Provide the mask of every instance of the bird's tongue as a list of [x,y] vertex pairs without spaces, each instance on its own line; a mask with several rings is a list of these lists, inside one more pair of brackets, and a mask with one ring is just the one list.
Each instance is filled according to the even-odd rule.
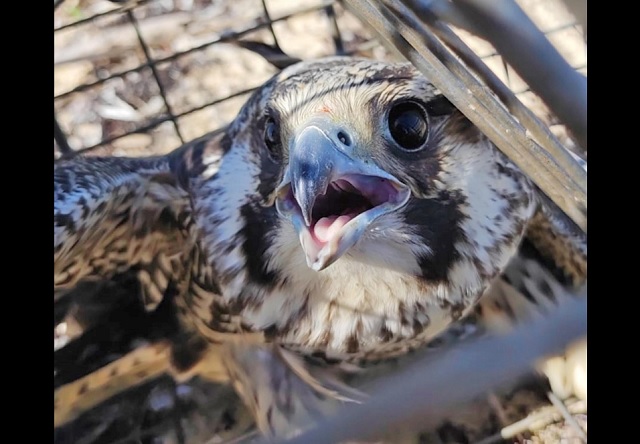
[[334,215],[323,217],[316,222],[312,229],[312,232],[317,241],[324,243],[328,242],[337,235],[344,226],[356,216],[356,214],[348,214],[346,215]]

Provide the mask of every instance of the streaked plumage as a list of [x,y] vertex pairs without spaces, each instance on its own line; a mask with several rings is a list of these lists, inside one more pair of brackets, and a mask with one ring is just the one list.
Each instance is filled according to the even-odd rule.
[[[86,379],[62,387],[57,393],[57,424],[74,419],[77,399],[91,405],[126,388],[127,375],[138,372],[140,381],[168,372],[183,381],[197,375],[222,383],[231,382],[265,434],[287,435],[358,395],[336,379],[330,367],[312,364],[309,359],[364,368],[421,346],[479,306],[475,304],[516,255],[525,234],[564,229],[542,210],[544,204],[531,182],[410,65],[344,58],[333,58],[290,66],[257,90],[225,132],[203,137],[163,157],[145,159],[81,158],[55,164],[54,257],[56,301],[83,279],[109,279],[132,269],[139,278],[145,307],[150,311],[169,298],[178,326],[160,341],[140,349]],[[571,285],[581,284],[586,277],[586,254],[568,240],[569,250],[534,234],[528,241],[572,275]],[[109,388],[109,381],[124,385]]]

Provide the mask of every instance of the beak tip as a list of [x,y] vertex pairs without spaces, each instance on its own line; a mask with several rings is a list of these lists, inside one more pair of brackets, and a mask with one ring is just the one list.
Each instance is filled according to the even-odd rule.
[[[303,217],[305,223],[307,227],[310,227],[312,222],[312,216],[313,206],[315,202],[315,195],[312,191],[308,191],[301,187],[298,187],[294,194],[296,201],[301,210]],[[297,190],[302,190],[304,191],[298,192]]]
[[315,271],[319,271],[319,264],[317,260],[313,261],[307,256],[307,266],[311,269]]
[[316,261],[312,263],[308,263],[309,268],[316,272],[319,272],[323,270],[327,267],[327,265],[324,261],[318,260],[316,260]]
[[305,212],[304,215],[303,215],[306,226],[309,228],[311,227],[312,219],[310,212],[309,213]]

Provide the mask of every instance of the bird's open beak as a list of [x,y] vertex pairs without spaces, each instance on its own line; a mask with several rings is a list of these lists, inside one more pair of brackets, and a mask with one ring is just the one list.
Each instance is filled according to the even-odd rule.
[[291,220],[298,233],[308,266],[318,272],[337,260],[360,239],[374,220],[405,205],[411,195],[409,189],[394,177],[378,167],[371,161],[360,160],[354,154],[354,142],[347,132],[338,128],[329,120],[317,119],[309,124],[296,135],[289,147],[289,163],[282,181],[277,190],[276,207],[279,214]]

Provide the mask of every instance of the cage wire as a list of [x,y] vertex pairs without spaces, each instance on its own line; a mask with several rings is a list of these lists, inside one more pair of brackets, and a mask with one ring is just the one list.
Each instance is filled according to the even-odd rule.
[[[488,1],[385,1],[189,0],[54,0],[55,81],[54,86],[54,160],[81,155],[144,156],[162,154],[209,132],[222,130],[231,121],[250,93],[280,69],[298,60],[330,55],[354,55],[387,60],[409,59],[504,152],[522,168],[557,206],[558,212],[586,235],[586,175],[578,160],[586,157],[586,81],[571,76],[577,72],[586,76],[586,4],[553,0]],[[167,377],[154,380],[127,394],[129,401],[108,403],[83,418],[80,425],[55,431],[55,442],[104,443],[154,442],[162,435],[164,442],[223,442],[226,430],[212,429],[210,424],[238,425],[235,418],[213,418],[222,402],[237,402],[232,389],[195,380],[189,384],[177,384]],[[295,442],[322,442],[357,437],[358,426],[349,428],[347,420],[363,425],[364,414],[379,418],[378,425],[394,425],[385,419],[396,417],[383,408],[380,412],[365,410],[341,417],[342,423],[328,423]],[[525,362],[556,350],[586,332],[583,303],[561,319],[562,331],[571,332],[538,342]],[[436,405],[406,405],[406,417],[424,412],[437,413]],[[64,326],[57,348],[79,334],[70,326]],[[246,424],[246,440],[257,438],[251,424]],[[497,358],[503,369],[514,370],[516,366]],[[487,391],[499,381],[494,379],[479,386]],[[469,400],[472,391],[470,387],[457,401]],[[327,435],[327,430],[348,430],[341,435]],[[485,343],[487,352],[501,344]],[[387,394],[402,390],[392,385]],[[486,374],[507,376],[495,370]],[[561,407],[551,407],[556,417]],[[535,34],[542,30],[544,42]],[[573,68],[568,74],[562,63]]]

